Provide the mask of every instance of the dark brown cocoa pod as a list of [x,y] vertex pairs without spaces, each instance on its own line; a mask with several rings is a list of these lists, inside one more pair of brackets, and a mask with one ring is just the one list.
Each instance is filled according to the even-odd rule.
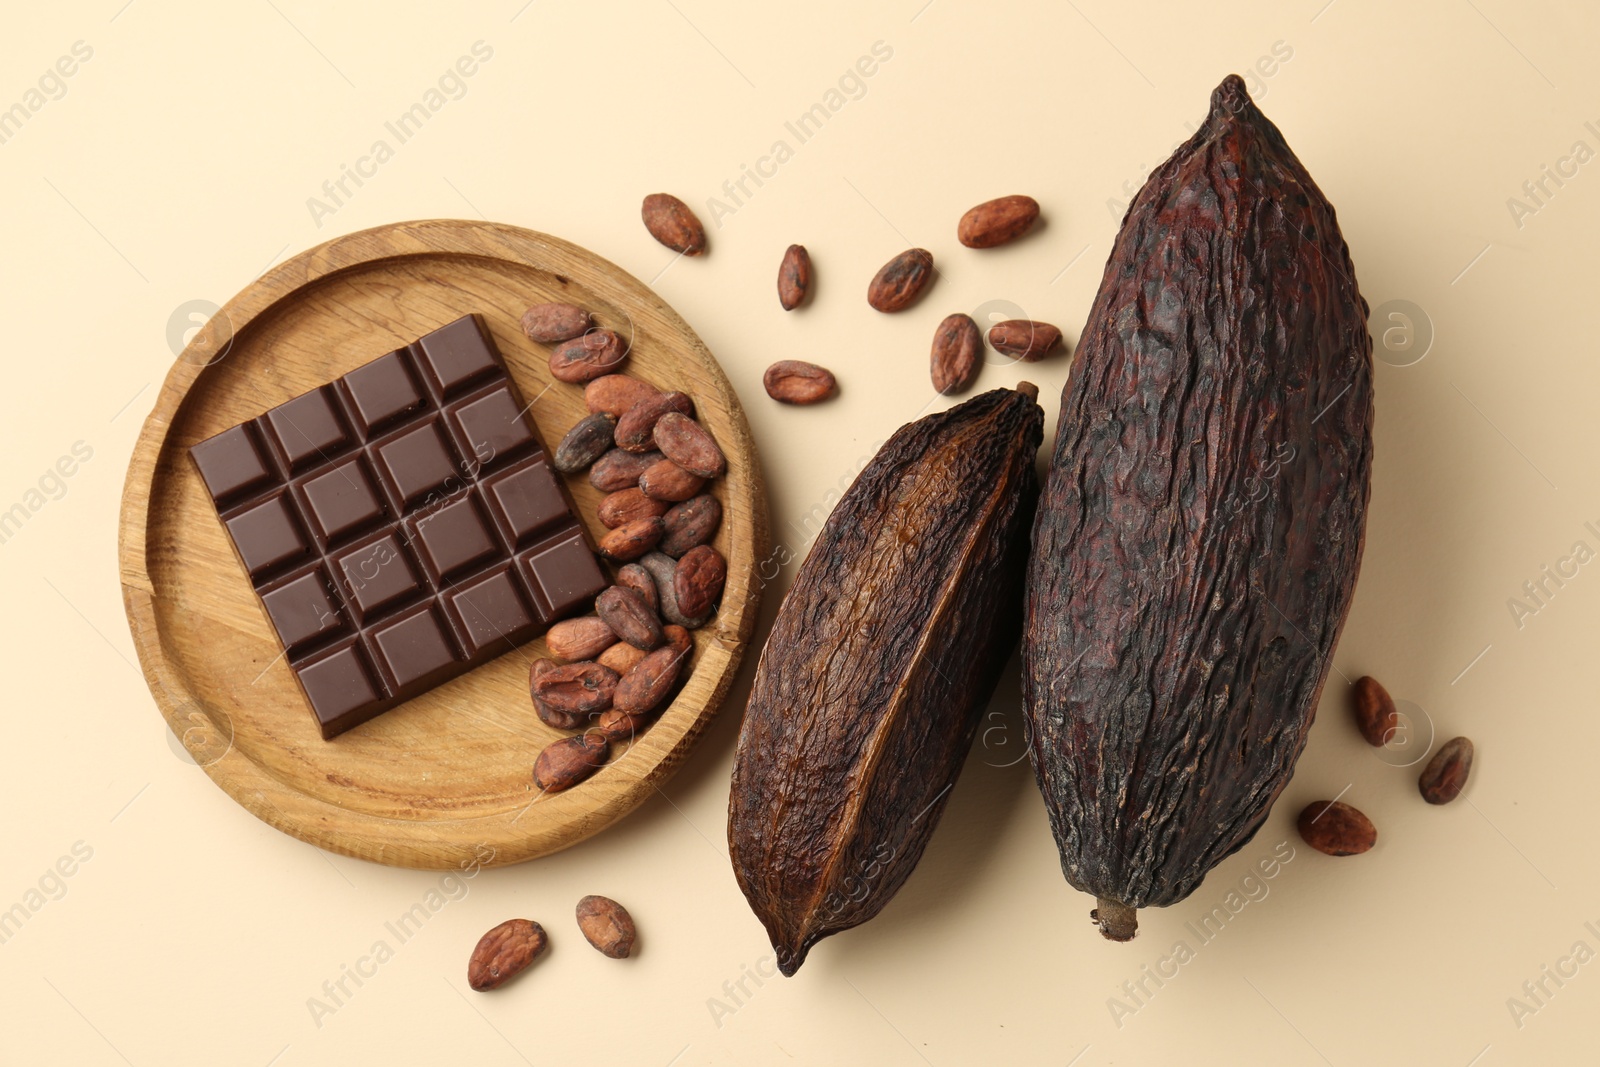
[[720,502],[708,494],[700,494],[670,508],[663,514],[664,535],[658,546],[658,550],[674,558],[680,558],[691,549],[710,542],[720,524],[722,509]]
[[1116,940],[1133,936],[1137,908],[1173,905],[1191,894],[1211,868],[1249,841],[1266,819],[1304,746],[1353,590],[1363,542],[1372,448],[1373,382],[1367,314],[1333,210],[1281,135],[1250,100],[1241,79],[1231,75],[1213,94],[1207,120],[1135,196],[1117,236],[1065,387],[1052,460],[1034,531],[1023,660],[1030,752],[1069,883],[1097,898],[1101,933]]
[[649,384],[625,374],[611,374],[595,378],[585,386],[585,402],[590,412],[608,414],[618,419],[633,405],[658,394],[659,390]]
[[1465,788],[1471,769],[1475,751],[1472,741],[1464,736],[1454,738],[1444,744],[1429,761],[1419,777],[1419,789],[1423,798],[1430,804],[1446,804],[1457,798]]
[[597,549],[602,556],[618,562],[628,562],[638,559],[657,545],[664,533],[664,526],[660,518],[640,518],[613,529],[600,539]]
[[683,201],[671,194],[655,193],[644,198],[640,215],[648,231],[657,241],[676,252],[689,256],[701,255],[706,249],[706,234],[700,221]]
[[649,453],[659,458],[640,474],[637,481],[641,491],[651,498],[668,502],[680,502],[694,497],[704,486],[706,479],[690,473],[659,453]]
[[639,561],[655,581],[657,589],[660,614],[669,623],[691,631],[707,624],[711,616],[709,612],[698,616],[687,616],[682,613],[677,603],[675,579],[678,561],[656,550],[645,555]]
[[941,322],[935,332],[931,353],[931,380],[936,391],[944,395],[960,393],[969,387],[981,368],[983,345],[982,335],[975,321],[963,312],[948,316]]
[[526,919],[513,919],[502,923],[487,932],[479,941],[469,959],[468,970],[468,985],[476,991],[488,991],[498,987],[527,968],[548,946],[548,938],[540,924]]
[[636,453],[644,453],[653,450],[653,432],[656,424],[663,415],[670,411],[686,416],[693,416],[693,402],[685,393],[669,391],[641,401],[633,406],[618,420],[614,434],[617,447]]
[[592,486],[604,492],[612,492],[639,485],[642,474],[653,465],[662,461],[664,457],[658,452],[639,454],[630,453],[620,449],[612,449],[595,461],[590,470],[589,481]]
[[1314,849],[1327,855],[1339,857],[1364,853],[1372,848],[1377,838],[1377,830],[1368,817],[1353,806],[1337,801],[1316,801],[1304,808],[1297,819],[1297,830],[1304,841]]
[[615,901],[603,896],[588,895],[580,899],[576,907],[577,923],[586,940],[604,955],[614,959],[628,958],[636,939],[636,927],[628,911]]
[[585,718],[611,707],[619,677],[616,672],[595,662],[584,661],[551,667],[537,674],[532,680],[532,694],[541,718],[550,725],[565,729],[577,728]]
[[608,414],[599,413],[589,415],[574,425],[566,434],[556,449],[552,458],[552,465],[559,473],[570,474],[588,467],[612,447],[616,420]]
[[958,224],[958,240],[965,246],[978,249],[994,247],[1011,241],[1027,232],[1038,218],[1040,211],[1038,202],[1027,195],[1009,195],[979,204],[964,214]]
[[763,378],[764,388],[771,398],[782,403],[797,405],[810,405],[829,399],[837,392],[837,383],[833,374],[825,368],[804,361],[781,360],[768,367]]
[[934,278],[933,256],[927,250],[914,248],[897,255],[884,265],[869,283],[867,298],[869,305],[880,312],[897,312],[911,306]]
[[989,343],[1000,353],[1012,356],[1024,362],[1037,362],[1057,347],[1061,341],[1061,331],[1051,324],[1027,320],[1007,320],[992,327],[988,334]]
[[652,612],[659,613],[659,601],[654,579],[640,563],[627,563],[618,569],[617,584],[632,590],[640,595]]
[[559,792],[578,784],[594,774],[606,761],[609,751],[609,742],[594,730],[585,733],[561,739],[545,747],[535,761],[532,775],[534,784],[546,793]]
[[716,549],[708,545],[701,545],[690,550],[679,560],[674,577],[674,589],[679,611],[688,616],[708,614],[713,610],[722,593],[727,571],[726,561]]
[[591,314],[586,310],[567,303],[544,303],[527,308],[521,319],[522,330],[529,339],[538,343],[547,344],[563,342],[579,336],[589,329],[593,322]]
[[909,875],[928,841],[971,744],[981,712],[1017,638],[1043,414],[1032,386],[991,391],[900,428],[864,468],[829,516],[781,606],[761,656],[739,738],[730,796],[729,843],[735,873],[746,898],[768,931],[781,972],[792,976],[816,941],[876,916]]
[[664,641],[660,622],[654,609],[636,590],[615,584],[600,593],[596,600],[597,613],[623,641],[647,651],[657,649]]
[[1381,684],[1371,677],[1363,676],[1354,683],[1352,707],[1359,730],[1366,741],[1375,747],[1384,747],[1393,736],[1398,726],[1398,714],[1394,701]]
[[811,285],[812,269],[810,257],[804,246],[795,244],[788,247],[780,265],[777,287],[781,306],[785,311],[796,309],[805,299]]
[[621,336],[609,329],[596,328],[555,348],[549,358],[549,366],[552,376],[563,382],[577,384],[586,383],[614,372],[627,360],[628,344]]
[[643,715],[656,711],[670,692],[688,658],[688,653],[672,646],[666,646],[651,652],[619,682],[613,704],[618,711],[631,715]]
[[669,509],[668,502],[652,499],[635,486],[608,494],[596,508],[596,518],[610,530],[638,519],[663,517]]

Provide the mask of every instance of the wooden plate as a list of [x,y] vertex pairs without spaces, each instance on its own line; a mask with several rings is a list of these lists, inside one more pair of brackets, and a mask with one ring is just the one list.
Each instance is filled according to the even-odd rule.
[[[144,673],[168,725],[221,788],[267,824],[329,850],[392,865],[446,870],[474,860],[490,866],[517,862],[568,847],[616,821],[650,795],[686,756],[730,687],[753,627],[759,590],[755,569],[768,550],[766,505],[759,464],[740,403],[721,368],[689,327],[647,287],[605,260],[557,238],[505,225],[439,219],[386,226],[335,239],[288,260],[237,295],[197,334],[170,371],[133,454],[122,502],[119,552],[125,607]],[[541,794],[531,782],[531,765],[540,748],[560,735],[535,717],[527,689],[528,666],[545,649],[539,639],[325,743],[187,454],[188,447],[473,310],[482,313],[548,447],[587,412],[580,387],[551,381],[545,350],[522,336],[519,315],[530,304],[554,300],[578,303],[633,342],[627,373],[695,397],[699,416],[729,457],[729,473],[711,489],[724,505],[724,520],[714,543],[729,561],[726,591],[717,618],[697,633],[690,676],[664,714],[595,776],[565,793]],[[597,538],[604,530],[593,517],[600,495],[582,476],[567,480],[581,518]]]

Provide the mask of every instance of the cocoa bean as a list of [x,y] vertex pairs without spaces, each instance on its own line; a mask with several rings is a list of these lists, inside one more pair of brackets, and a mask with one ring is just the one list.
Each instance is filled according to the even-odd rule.
[[1381,684],[1369,676],[1358,678],[1354,685],[1352,707],[1358,728],[1366,741],[1374,747],[1384,747],[1393,736],[1398,726],[1398,714],[1393,700]]
[[575,384],[588,382],[611,373],[624,363],[628,355],[628,344],[621,336],[609,329],[596,328],[555,348],[549,358],[549,366],[552,376],[561,381]]
[[964,246],[980,249],[994,247],[1011,241],[1028,231],[1039,216],[1040,208],[1036,200],[1026,195],[1009,195],[979,204],[965,213],[958,223],[958,239]]
[[605,763],[609,748],[607,740],[594,731],[587,732],[558,740],[545,747],[536,759],[532,774],[534,784],[546,793],[559,792],[578,784],[592,775]]
[[553,658],[569,662],[591,660],[619,639],[604,622],[595,615],[562,620],[552,625],[546,633],[544,643]]
[[623,959],[629,956],[636,938],[636,927],[628,911],[615,901],[603,896],[587,895],[580,899],[576,907],[577,924],[587,941],[606,956],[615,959]]
[[680,610],[677,601],[675,583],[677,561],[658,551],[647,554],[639,560],[655,581],[658,593],[660,614],[668,622],[690,630],[697,629],[710,620],[710,614],[692,617],[685,616]]
[[676,252],[689,256],[698,256],[706,249],[706,234],[700,221],[683,201],[671,194],[655,193],[647,196],[643,201],[641,215],[646,228],[657,241]]
[[1331,856],[1346,856],[1364,853],[1374,846],[1377,836],[1376,829],[1368,817],[1352,806],[1341,802],[1316,801],[1302,810],[1297,820],[1298,832],[1308,845],[1318,851]]
[[946,317],[939,325],[934,336],[931,354],[931,380],[936,391],[944,395],[960,393],[969,387],[981,368],[982,336],[975,321],[967,314],[957,313]]
[[639,485],[642,474],[653,465],[662,461],[664,457],[658,452],[636,454],[613,448],[596,460],[590,470],[589,481],[593,487],[604,492],[612,492]]
[[624,641],[619,641],[599,655],[597,662],[615,671],[620,675],[626,675],[648,653]]
[[1461,735],[1446,742],[1429,761],[1419,777],[1419,791],[1428,803],[1437,805],[1449,803],[1458,797],[1465,787],[1471,770],[1475,749],[1471,740]]
[[609,414],[618,419],[633,405],[659,393],[656,388],[640,380],[624,374],[603,375],[591,381],[585,387],[585,402],[590,412]]
[[896,312],[910,306],[920,296],[934,276],[933,256],[927,250],[914,248],[897,255],[885,264],[868,284],[867,299],[870,306],[882,312]]
[[561,440],[553,455],[552,466],[561,473],[569,474],[588,467],[613,446],[614,427],[617,421],[609,414],[599,413],[589,415],[574,425]]
[[700,494],[672,507],[663,515],[664,535],[658,547],[660,551],[675,558],[680,558],[691,549],[710,542],[717,530],[722,516],[722,507],[716,498],[707,494]]
[[[649,713],[639,714],[631,714],[612,708],[601,715],[591,730],[603,736],[607,741],[625,743],[629,742],[641,733],[651,720]],[[646,654],[640,652],[641,658]]]
[[727,470],[725,457],[713,438],[701,425],[681,413],[670,411],[663,414],[655,424],[653,436],[656,446],[664,456],[695,476],[707,479],[719,477]]
[[679,560],[674,577],[674,588],[679,612],[691,617],[710,613],[723,592],[726,575],[726,561],[716,549],[708,545],[701,545],[690,550]]
[[610,530],[639,519],[662,517],[669,509],[669,503],[652,499],[635,486],[608,494],[597,507],[596,513],[598,520]]
[[837,381],[830,371],[815,364],[796,360],[784,360],[773,363],[764,373],[763,384],[768,395],[779,402],[796,405],[809,405],[831,398],[837,391]]
[[601,555],[614,561],[625,562],[637,559],[657,545],[664,533],[664,527],[660,518],[641,518],[615,528],[602,537],[598,545],[598,550]]
[[642,715],[653,711],[668,695],[688,657],[687,652],[668,646],[652,651],[619,682],[613,702],[615,709],[630,715]]
[[684,652],[692,652],[693,644],[693,637],[685,627],[675,624],[668,624],[663,627],[663,632],[666,646]]
[[[533,696],[541,718],[551,725],[568,729],[581,725],[581,720],[611,706],[619,677],[617,672],[596,662],[584,661],[553,667],[538,674],[532,681]],[[551,717],[564,721],[554,722],[544,714],[547,710]]]
[[603,591],[596,600],[596,609],[600,616],[622,640],[646,651],[654,650],[663,643],[661,624],[652,608],[636,590],[615,584]]
[[793,310],[803,302],[810,288],[812,273],[811,261],[805,246],[794,244],[787,249],[780,265],[777,285],[780,303],[784,310]]
[[496,988],[527,968],[547,947],[548,939],[541,925],[528,919],[512,919],[498,925],[481,937],[469,959],[467,974],[469,986],[476,991],[488,991]]
[[[637,480],[640,490],[654,499],[671,502],[683,501],[697,495],[705,483],[705,479],[689,473],[669,459],[660,458],[642,472]],[[661,453],[649,453],[654,456],[661,457]]]
[[670,410],[689,417],[693,412],[693,402],[686,394],[679,392],[668,392],[640,401],[628,410],[618,421],[615,433],[616,446],[630,452],[641,453],[651,451],[653,447],[653,431],[659,419]]
[[532,341],[544,344],[557,343],[572,339],[584,333],[592,324],[592,315],[586,310],[567,303],[546,303],[529,307],[522,316],[521,323],[525,335]]
[[530,681],[529,686],[537,715],[542,721],[556,729],[578,729],[586,723],[587,716],[579,714],[571,714],[554,709],[542,701],[538,696],[537,685],[541,676],[555,669],[556,665],[548,659],[540,658],[534,660],[530,666]]
[[646,569],[638,563],[628,563],[618,569],[617,584],[630,589],[639,594],[653,612],[659,612],[659,600],[654,580]]
[[1037,362],[1060,344],[1062,335],[1058,328],[1047,323],[1024,320],[1006,320],[991,327],[988,336],[989,342],[998,352],[1015,357],[1024,362]]

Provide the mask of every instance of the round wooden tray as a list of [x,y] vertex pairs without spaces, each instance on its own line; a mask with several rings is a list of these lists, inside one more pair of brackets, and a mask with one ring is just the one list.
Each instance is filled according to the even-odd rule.
[[[466,862],[505,865],[556,851],[604,829],[648,797],[674,771],[715,713],[735,675],[757,615],[756,566],[769,550],[766,505],[759,464],[741,405],[720,366],[684,321],[644,285],[609,262],[560,239],[506,225],[437,219],[384,226],[332,240],[278,266],[232,299],[194,338],[170,371],[133,453],[122,501],[119,554],[125,607],[144,673],[168,725],[220,788],[271,826],[335,852],[399,866],[449,870]],[[730,472],[712,488],[725,510],[715,544],[729,561],[726,589],[718,616],[696,634],[691,673],[666,712],[596,775],[566,793],[542,794],[531,782],[531,765],[540,748],[561,735],[535,717],[526,685],[529,662],[545,650],[538,639],[329,741],[324,740],[189,458],[186,448],[471,311],[483,314],[547,446],[586,413],[581,387],[551,381],[546,350],[523,337],[519,315],[530,304],[558,300],[578,304],[633,342],[627,373],[694,396],[699,417],[726,451]],[[593,516],[601,495],[581,476],[566,480],[581,519],[595,536],[605,533]]]

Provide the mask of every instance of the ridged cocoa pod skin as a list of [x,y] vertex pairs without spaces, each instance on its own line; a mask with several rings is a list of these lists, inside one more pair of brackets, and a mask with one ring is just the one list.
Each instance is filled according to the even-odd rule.
[[809,290],[812,277],[812,267],[809,255],[804,246],[795,243],[787,249],[780,265],[777,286],[781,306],[786,311],[795,309],[804,301]]
[[706,249],[706,234],[703,226],[690,208],[682,200],[671,194],[657,193],[646,196],[642,204],[641,216],[646,228],[656,240],[670,249],[688,256],[698,256]]
[[900,311],[914,303],[934,277],[934,261],[931,253],[923,249],[911,249],[896,256],[883,266],[869,284],[867,296],[869,305],[880,312],[891,313]]
[[831,513],[779,610],[756,672],[739,739],[730,793],[729,844],[736,878],[771,940],[781,972],[793,976],[817,940],[866,921],[878,913],[904,882],[924,850],[972,741],[978,718],[1018,636],[1028,532],[1036,490],[1034,460],[1042,439],[1043,414],[1031,386],[991,391],[900,428],[867,465]]
[[1030,229],[1040,214],[1040,206],[1032,197],[1018,194],[1005,196],[979,204],[964,214],[958,224],[958,239],[963,246],[979,249],[998,246],[1020,237]]
[[[1052,461],[1034,530],[1023,659],[1030,752],[1068,881],[1127,922],[1100,922],[1108,938],[1132,937],[1135,908],[1171,905],[1189,896],[1212,867],[1250,840],[1265,819],[1302,751],[1353,590],[1362,551],[1372,452],[1373,382],[1367,315],[1333,209],[1236,75],[1217,88],[1206,123],[1148,181],[1128,209],[1082,335],[1063,397]],[[1276,474],[1261,492],[1261,471],[1271,463]]]
[[1444,744],[1429,761],[1419,776],[1419,792],[1429,804],[1439,805],[1449,803],[1458,797],[1465,788],[1471,770],[1475,749],[1472,741],[1464,736],[1454,738]]
[[963,313],[955,313],[942,320],[935,332],[930,359],[932,385],[939,394],[948,395],[963,392],[969,387],[981,368],[983,345],[983,337],[974,319]]

